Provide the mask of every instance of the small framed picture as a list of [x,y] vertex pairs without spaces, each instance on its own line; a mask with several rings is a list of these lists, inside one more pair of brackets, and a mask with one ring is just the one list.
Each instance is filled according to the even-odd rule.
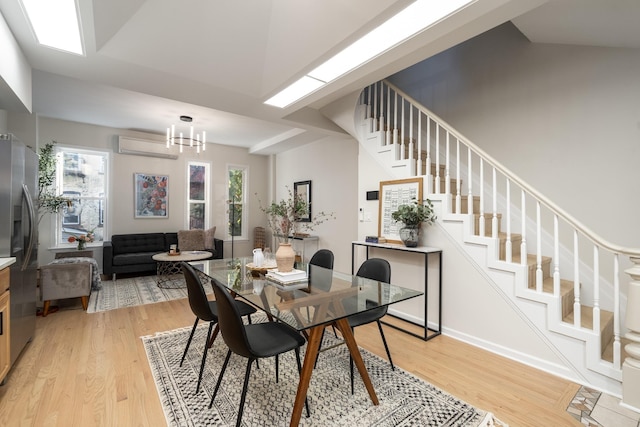
[[298,216],[297,221],[302,222],[311,222],[312,215],[311,210],[311,181],[310,180],[306,181],[294,182],[294,197],[305,202],[307,207],[305,215]]
[[168,207],[169,193],[168,176],[151,174],[134,173],[134,182],[135,190],[134,195],[135,199],[134,218],[168,218]]

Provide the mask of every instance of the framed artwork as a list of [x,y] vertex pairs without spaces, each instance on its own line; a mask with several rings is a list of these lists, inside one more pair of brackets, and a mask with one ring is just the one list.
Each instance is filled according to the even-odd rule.
[[168,218],[168,205],[169,195],[168,176],[164,175],[156,175],[150,174],[134,173],[134,184],[135,188],[134,197],[134,218]]
[[414,200],[423,201],[423,178],[409,178],[398,180],[380,182],[379,199],[379,220],[378,235],[385,237],[387,242],[394,243],[402,243],[399,234],[399,230],[404,224],[395,222],[392,218],[392,214],[400,205],[412,203]]
[[300,200],[304,200],[308,207],[306,215],[298,217],[296,221],[303,222],[311,222],[312,215],[311,212],[311,181],[310,180],[306,181],[294,182],[294,193],[296,198]]

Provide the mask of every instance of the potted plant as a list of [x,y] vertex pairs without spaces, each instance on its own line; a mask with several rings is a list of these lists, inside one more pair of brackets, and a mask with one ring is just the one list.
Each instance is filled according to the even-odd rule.
[[71,235],[68,239],[68,243],[77,243],[77,248],[79,251],[85,249],[87,243],[93,242],[95,237],[93,229],[85,234],[77,235]]
[[291,189],[287,186],[288,196],[280,201],[272,203],[264,207],[259,198],[260,208],[267,216],[268,224],[274,235],[279,241],[279,246],[276,252],[276,262],[278,266],[278,270],[284,272],[291,271],[295,262],[295,254],[289,242],[289,238],[298,234],[300,230],[309,231],[313,230],[315,226],[334,218],[334,212],[326,213],[322,211],[313,216],[309,222],[299,222],[298,219],[308,216],[308,206],[306,201],[293,193]]
[[427,198],[420,203],[416,200],[409,204],[400,205],[391,215],[394,221],[403,223],[405,225],[399,231],[399,235],[406,247],[414,247],[418,246],[422,223],[429,225],[433,224],[436,217],[434,213],[432,202]]

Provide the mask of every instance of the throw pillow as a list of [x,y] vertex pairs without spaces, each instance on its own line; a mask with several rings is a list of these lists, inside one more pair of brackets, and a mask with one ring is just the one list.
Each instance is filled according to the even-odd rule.
[[204,239],[204,230],[178,230],[178,248],[182,251],[191,251],[202,250],[205,248]]
[[205,250],[215,250],[214,235],[216,230],[215,226],[203,231],[204,232],[204,246]]

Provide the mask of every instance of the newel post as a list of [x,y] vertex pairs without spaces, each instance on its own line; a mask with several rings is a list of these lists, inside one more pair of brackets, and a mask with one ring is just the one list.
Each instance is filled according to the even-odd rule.
[[627,298],[627,304],[625,321],[625,325],[630,331],[624,336],[632,342],[626,345],[625,349],[627,356],[624,361],[622,374],[623,382],[623,396],[622,403],[640,412],[640,258],[633,258],[632,256],[631,260],[635,265],[625,271],[632,279],[630,283]]

